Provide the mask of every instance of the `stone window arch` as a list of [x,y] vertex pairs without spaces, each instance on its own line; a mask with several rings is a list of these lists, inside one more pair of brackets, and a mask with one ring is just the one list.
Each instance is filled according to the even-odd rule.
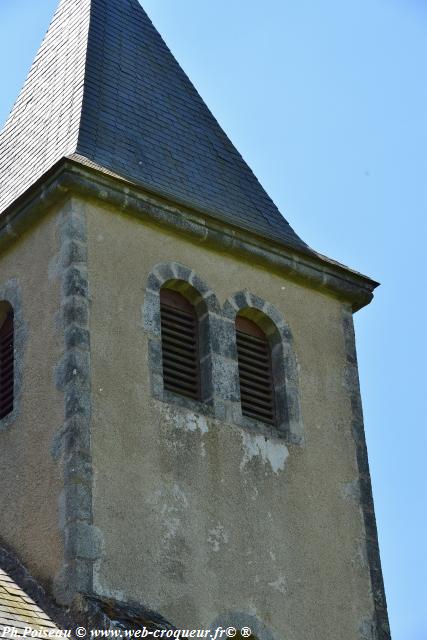
[[[274,390],[274,424],[270,425],[263,421],[242,413],[242,399],[239,391],[239,398],[233,409],[233,420],[239,424],[252,430],[256,430],[267,435],[278,435],[295,444],[303,444],[303,430],[299,392],[298,372],[292,335],[281,314],[274,306],[257,296],[247,291],[241,291],[230,297],[223,306],[223,316],[235,324],[238,318],[246,319],[260,328],[267,339],[271,356],[271,373]],[[234,365],[235,377],[239,383],[239,361],[236,353]]]
[[[176,262],[158,263],[150,273],[148,278],[143,308],[143,324],[149,339],[149,364],[153,397],[157,399],[175,404],[199,413],[205,413],[213,415],[215,402],[215,382],[214,378],[215,342],[213,338],[214,328],[221,322],[221,309],[215,294],[201,278],[191,268]],[[200,389],[197,399],[175,393],[166,387],[163,366],[162,332],[161,327],[161,295],[164,290],[175,292],[184,298],[194,310],[198,326],[198,358],[200,382]]]
[[17,279],[12,279],[0,286],[0,392],[0,431],[7,430],[16,419],[19,413],[22,387],[24,347],[26,335],[26,330],[23,320],[20,288]]
[[14,405],[14,314],[12,305],[7,300],[0,300],[0,420],[12,413]]

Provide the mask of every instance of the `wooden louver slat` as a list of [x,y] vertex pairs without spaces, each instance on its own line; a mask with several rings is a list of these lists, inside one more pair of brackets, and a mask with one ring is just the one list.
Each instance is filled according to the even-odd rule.
[[196,400],[200,399],[200,377],[198,331],[198,320],[193,306],[179,293],[168,289],[162,289],[160,298],[163,374],[164,389]]
[[0,420],[13,411],[14,397],[14,334],[13,311],[10,309],[0,329]]
[[236,335],[240,385],[242,415],[270,424],[275,424],[275,404],[273,378],[272,374],[270,345],[265,335],[257,325],[246,318],[238,316],[236,320]]

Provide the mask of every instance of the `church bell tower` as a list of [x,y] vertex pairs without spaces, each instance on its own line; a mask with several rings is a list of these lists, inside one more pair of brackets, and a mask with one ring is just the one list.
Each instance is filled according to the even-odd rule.
[[143,605],[180,629],[248,628],[257,640],[388,640],[389,635],[363,423],[352,315],[371,301],[376,282],[314,251],[291,228],[219,125],[136,0],[61,0],[22,90],[0,136],[0,465],[1,540],[66,611],[81,597]]

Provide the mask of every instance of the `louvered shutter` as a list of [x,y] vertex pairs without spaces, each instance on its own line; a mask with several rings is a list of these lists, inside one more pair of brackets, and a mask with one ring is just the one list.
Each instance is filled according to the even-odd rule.
[[160,296],[163,374],[164,388],[175,393],[195,399],[200,399],[200,376],[198,330],[198,319],[194,308],[186,298],[177,292],[169,289],[162,289]]
[[239,315],[236,319],[236,334],[242,411],[242,415],[273,425],[275,421],[275,405],[274,390],[271,361],[271,352],[269,343],[263,331],[252,321]]
[[13,311],[10,309],[0,329],[0,419],[5,417],[13,410],[14,396],[14,332]]

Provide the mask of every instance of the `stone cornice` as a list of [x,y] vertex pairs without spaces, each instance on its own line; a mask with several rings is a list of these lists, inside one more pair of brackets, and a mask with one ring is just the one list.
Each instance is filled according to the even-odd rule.
[[1,215],[0,222],[0,246],[16,238],[45,211],[68,197],[79,195],[109,204],[121,211],[158,225],[166,226],[198,243],[203,243],[255,263],[267,266],[279,273],[310,287],[338,297],[351,304],[354,312],[371,302],[378,283],[367,277],[308,249],[306,254],[281,244],[270,241],[250,232],[241,229],[154,195],[115,175],[104,172],[98,168],[84,165],[73,159],[63,159],[39,181]]

